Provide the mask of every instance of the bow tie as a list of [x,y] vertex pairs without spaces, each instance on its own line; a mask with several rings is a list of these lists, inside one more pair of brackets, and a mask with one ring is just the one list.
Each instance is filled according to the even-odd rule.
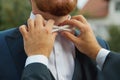
[[53,28],[52,32],[56,32],[65,31],[70,31],[70,32],[74,30],[74,28],[73,28],[68,25],[63,25],[65,26],[53,26]]

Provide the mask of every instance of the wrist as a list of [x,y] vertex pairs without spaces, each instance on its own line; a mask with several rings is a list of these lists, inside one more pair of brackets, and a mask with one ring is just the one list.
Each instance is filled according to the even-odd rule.
[[48,64],[48,58],[46,56],[42,55],[32,55],[34,56],[29,56],[26,60],[25,66],[26,66],[33,63],[41,63],[47,66]]
[[89,56],[91,59],[96,60],[97,56],[99,52],[102,48],[99,46],[95,46],[97,47],[92,48],[90,53]]
[[38,55],[42,55],[48,58],[50,56],[46,53],[40,52],[35,52],[31,53],[27,53],[27,55],[28,57]]

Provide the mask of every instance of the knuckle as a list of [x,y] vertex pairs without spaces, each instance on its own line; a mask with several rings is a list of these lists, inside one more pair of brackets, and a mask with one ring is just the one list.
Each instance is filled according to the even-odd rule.
[[49,23],[54,23],[56,22],[52,19],[48,20]]
[[33,24],[33,20],[32,19],[28,19],[28,26],[31,26]]
[[83,15],[79,15],[79,17],[83,17]]
[[83,15],[79,15],[77,16],[79,19],[83,18]]
[[76,22],[76,19],[73,19],[70,21],[75,22]]
[[29,18],[27,22],[30,23],[32,19]]
[[21,30],[22,26],[21,27],[20,25],[19,30]]
[[43,18],[42,15],[38,14],[36,14],[36,17],[41,18]]
[[19,27],[19,30],[22,31],[24,26],[23,25]]

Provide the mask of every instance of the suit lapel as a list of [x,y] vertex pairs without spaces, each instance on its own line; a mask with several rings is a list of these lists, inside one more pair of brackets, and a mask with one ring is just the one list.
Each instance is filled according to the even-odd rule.
[[75,65],[74,72],[72,80],[82,80],[82,71],[81,70],[79,61],[78,61],[76,57],[75,61]]
[[73,78],[72,80],[97,80],[98,72],[98,70],[96,66],[95,62],[88,57],[82,53],[80,52],[76,49],[76,53],[75,64],[75,68]]
[[23,42],[22,37],[20,33],[18,28],[14,29],[13,29],[10,34],[6,37],[6,41],[8,45],[8,47],[10,51],[10,53],[14,62],[17,69],[17,70],[19,77],[21,76],[23,68],[24,68],[24,65],[26,57],[23,45]]
[[83,74],[82,73],[82,69],[79,57],[79,53],[80,54],[78,50],[76,48],[76,54],[75,61],[75,65],[74,72],[72,80],[82,80]]
[[[10,53],[17,69],[17,71],[20,79],[23,70],[26,58],[26,57],[23,45],[23,41],[21,33],[20,33],[18,28],[14,28],[16,29],[11,30],[9,34],[8,33],[8,37],[7,35],[6,38],[5,38],[9,49],[10,51]],[[83,60],[84,56],[81,54],[80,53],[76,48],[76,52],[75,65],[74,72],[72,80],[83,80],[83,79],[85,76],[85,74],[83,70],[85,70],[83,68],[83,64],[82,64],[84,61],[83,62],[84,58]]]

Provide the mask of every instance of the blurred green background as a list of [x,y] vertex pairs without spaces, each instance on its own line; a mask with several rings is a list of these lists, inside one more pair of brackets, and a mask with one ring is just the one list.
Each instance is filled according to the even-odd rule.
[[[29,17],[31,10],[30,4],[28,0],[21,0],[23,1],[19,0],[11,0],[13,1],[9,0],[0,0],[0,31],[15,27],[19,27],[20,25],[25,23]],[[120,28],[117,28],[119,27],[115,25],[111,25],[109,29],[110,39],[109,38],[108,42],[110,46],[111,50],[118,52],[120,52]],[[77,8],[73,11],[75,12],[70,13],[73,15],[78,14],[78,10]]]
[[21,0],[23,1],[19,0],[11,0],[13,1],[9,0],[0,0],[0,30],[4,30],[9,28],[16,27],[24,23],[25,23],[28,18],[30,14],[31,9],[30,5],[29,0]]

